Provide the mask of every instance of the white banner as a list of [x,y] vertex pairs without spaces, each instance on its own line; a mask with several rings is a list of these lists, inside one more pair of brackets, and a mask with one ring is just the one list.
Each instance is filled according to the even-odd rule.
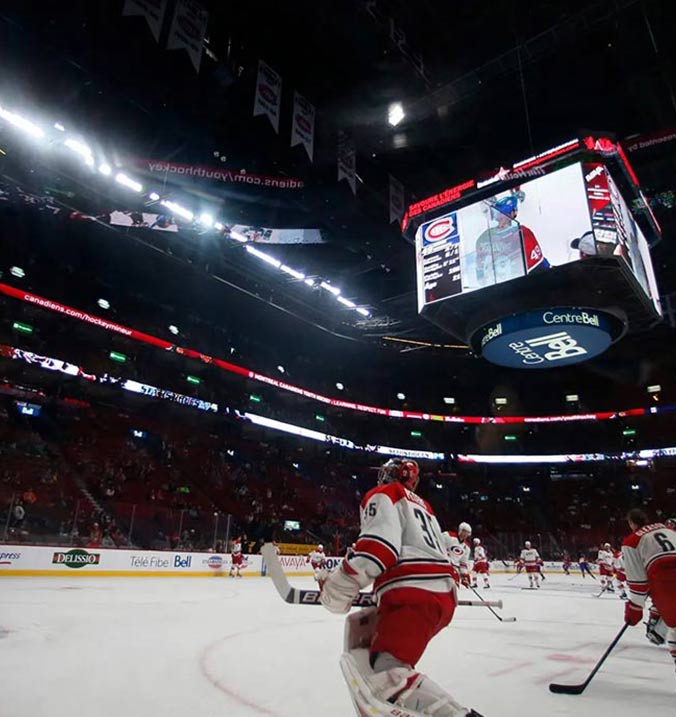
[[344,132],[339,132],[338,145],[338,159],[337,163],[338,173],[338,181],[346,179],[354,195],[356,195],[356,152],[354,144],[350,138]]
[[282,88],[282,81],[281,76],[262,60],[259,60],[259,66],[255,93],[255,97],[253,113],[254,117],[261,115],[267,116],[276,132],[279,133],[279,123]]
[[389,222],[401,222],[405,207],[404,186],[401,182],[391,175],[389,175]]
[[122,13],[123,16],[141,16],[145,18],[152,34],[156,42],[159,42],[160,35],[166,10],[167,0],[125,0],[125,4]]
[[294,101],[292,121],[291,147],[301,144],[303,145],[311,162],[313,161],[314,129],[315,121],[315,107],[296,91],[294,94]]
[[186,50],[197,72],[199,73],[204,39],[208,22],[208,12],[196,0],[178,0],[169,35],[167,45],[167,50],[180,49]]

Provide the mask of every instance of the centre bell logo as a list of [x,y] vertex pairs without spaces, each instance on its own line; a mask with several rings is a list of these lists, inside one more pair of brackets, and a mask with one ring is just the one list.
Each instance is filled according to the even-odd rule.
[[565,331],[555,333],[538,337],[524,342],[532,348],[541,347],[546,347],[551,350],[544,354],[544,359],[550,361],[556,361],[570,358],[588,353],[586,349],[581,346]]

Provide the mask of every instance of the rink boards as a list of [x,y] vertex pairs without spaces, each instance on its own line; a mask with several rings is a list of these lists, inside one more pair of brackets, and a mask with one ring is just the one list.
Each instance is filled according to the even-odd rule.
[[[223,577],[228,575],[231,567],[231,555],[205,552],[165,551],[148,551],[127,549],[84,548],[24,545],[1,545],[0,550],[0,577],[96,576],[101,577]],[[311,576],[312,571],[304,555],[284,556],[279,556],[286,574],[298,576]],[[261,555],[246,555],[240,574],[246,577],[260,577],[265,575],[265,566]],[[515,573],[514,568],[501,561],[492,561],[490,570],[495,573]],[[561,562],[552,562],[545,565],[545,571],[562,573]],[[327,567],[331,571],[342,562],[342,558],[327,556]]]

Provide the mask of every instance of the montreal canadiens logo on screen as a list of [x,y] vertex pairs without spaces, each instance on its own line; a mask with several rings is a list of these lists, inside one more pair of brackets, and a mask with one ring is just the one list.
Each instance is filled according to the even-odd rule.
[[427,242],[431,243],[447,239],[453,237],[457,237],[457,214],[455,212],[439,218],[423,226],[423,239]]

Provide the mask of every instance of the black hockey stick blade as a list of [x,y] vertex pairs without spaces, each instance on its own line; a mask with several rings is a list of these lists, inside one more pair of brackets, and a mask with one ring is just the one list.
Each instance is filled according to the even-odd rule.
[[629,625],[625,623],[603,655],[597,663],[585,682],[577,685],[566,685],[555,683],[549,684],[549,689],[552,693],[561,694],[579,695],[583,693],[603,664],[609,655],[618,643]]
[[[295,588],[291,586],[282,566],[276,551],[276,547],[271,543],[266,543],[261,549],[261,553],[265,561],[267,573],[272,580],[277,591],[284,601],[290,604],[319,605],[320,591]],[[353,607],[369,607],[375,605],[373,593],[359,592],[353,602]],[[503,605],[502,600],[484,601],[483,602],[459,600],[457,606],[487,606],[502,609]]]

